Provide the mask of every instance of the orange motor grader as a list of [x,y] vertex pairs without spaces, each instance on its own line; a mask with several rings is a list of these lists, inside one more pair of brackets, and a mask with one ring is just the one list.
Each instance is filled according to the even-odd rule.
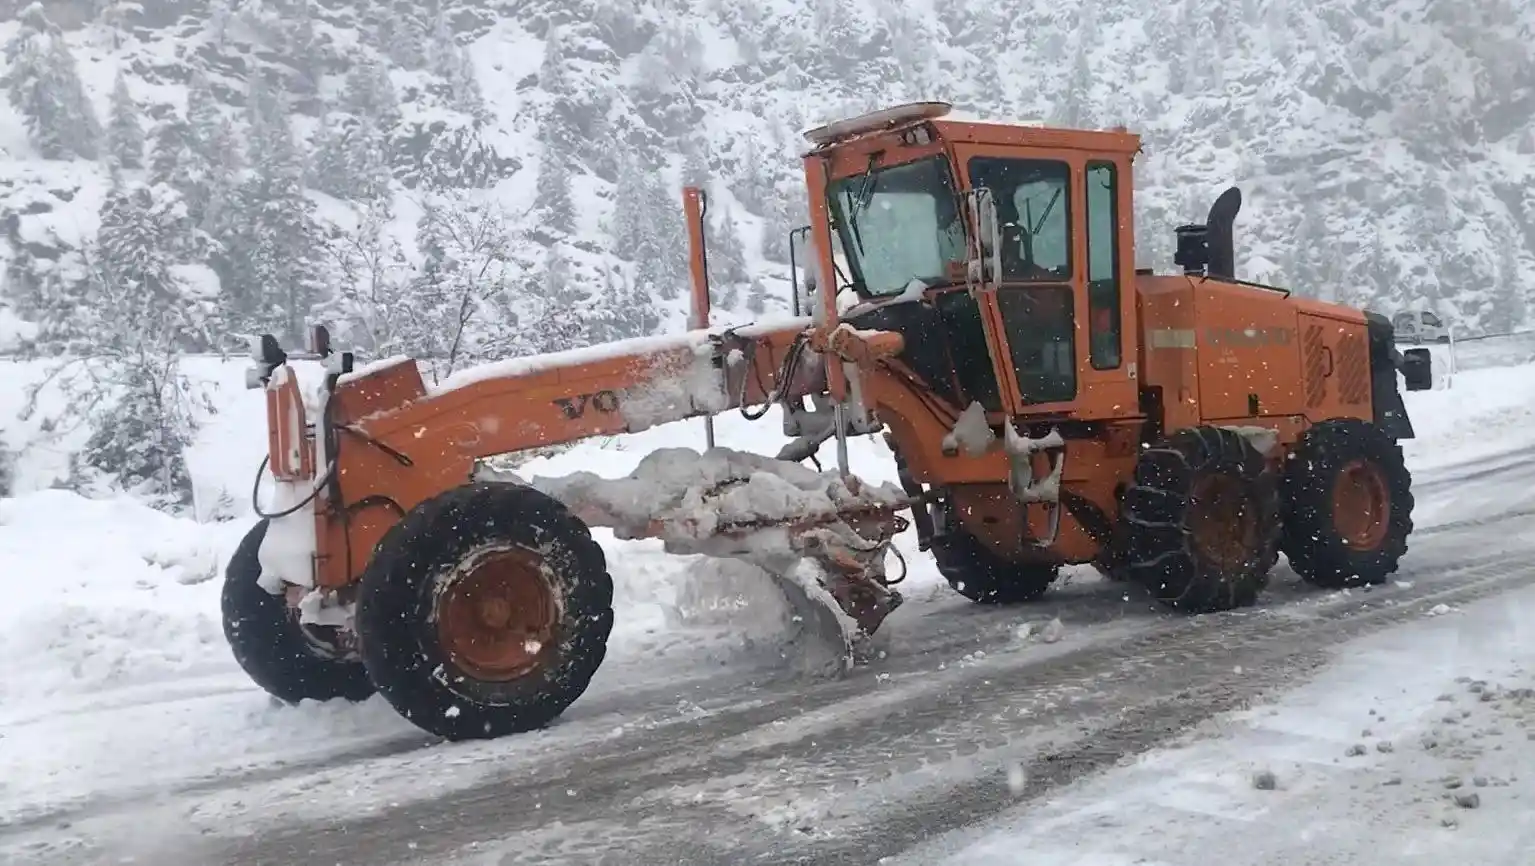
[[[306,399],[287,355],[270,335],[253,343],[252,386],[265,389],[274,498],[229,564],[224,589],[225,631],[236,657],[255,682],[283,700],[361,698],[380,691],[396,709],[426,730],[451,738],[496,737],[546,724],[579,697],[603,660],[614,617],[609,569],[588,526],[611,526],[619,537],[662,537],[671,551],[749,557],[771,549],[819,566],[820,584],[865,634],[901,601],[882,565],[893,535],[909,526],[956,591],[977,602],[1004,603],[1036,599],[1064,565],[1090,563],[1178,610],[1212,612],[1255,603],[1281,550],[1304,579],[1325,588],[1377,583],[1396,569],[1412,528],[1410,478],[1397,441],[1412,436],[1399,390],[1431,387],[1428,350],[1395,350],[1391,322],[1236,278],[1232,225],[1241,203],[1237,189],[1220,195],[1205,224],[1178,227],[1175,274],[1135,268],[1131,172],[1141,141],[1126,131],[1080,131],[947,118],[945,103],[898,106],[806,132],[811,148],[803,157],[811,223],[797,232],[808,265],[793,319],[710,329],[702,211],[698,190],[684,191],[692,247],[693,330],[466,369],[430,387],[413,359],[355,366],[349,353],[331,351],[319,330],[309,355],[325,361],[324,383]],[[691,464],[668,451],[650,470],[693,466],[698,480],[668,487],[667,472],[637,470],[623,496],[589,478],[582,484],[524,482],[485,472],[492,456],[738,409],[754,418],[778,404],[789,443],[775,459],[710,448]],[[847,437],[884,433],[901,487],[862,484],[847,472]],[[839,472],[812,470],[800,463],[834,439]],[[764,476],[794,496],[734,497]]]

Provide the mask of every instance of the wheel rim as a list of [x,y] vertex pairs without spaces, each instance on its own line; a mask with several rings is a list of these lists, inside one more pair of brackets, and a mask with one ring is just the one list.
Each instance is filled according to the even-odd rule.
[[469,558],[449,578],[439,596],[436,607],[438,641],[449,660],[465,674],[481,681],[504,682],[519,678],[538,668],[553,648],[559,609],[541,556],[522,547],[490,548]]
[[1333,511],[1335,528],[1344,544],[1353,549],[1372,550],[1379,546],[1387,533],[1390,514],[1390,498],[1385,479],[1378,467],[1366,460],[1356,460],[1345,465],[1338,474],[1333,491]]
[[1240,479],[1226,475],[1210,475],[1197,480],[1191,489],[1186,522],[1195,550],[1207,561],[1227,573],[1246,567],[1252,560],[1257,541],[1257,526],[1246,488]]

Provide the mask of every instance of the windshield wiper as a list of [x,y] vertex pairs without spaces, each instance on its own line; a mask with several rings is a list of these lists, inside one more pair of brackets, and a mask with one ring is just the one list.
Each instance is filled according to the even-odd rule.
[[848,218],[849,229],[861,255],[864,251],[859,224],[859,218],[870,202],[877,187],[878,173],[875,169],[878,158],[877,154],[870,154],[867,167],[854,197]]

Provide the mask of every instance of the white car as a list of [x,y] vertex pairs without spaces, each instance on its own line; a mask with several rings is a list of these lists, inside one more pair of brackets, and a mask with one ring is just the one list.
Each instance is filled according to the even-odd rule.
[[1446,343],[1450,340],[1448,326],[1437,314],[1424,310],[1399,312],[1392,320],[1397,342],[1416,344],[1428,342]]

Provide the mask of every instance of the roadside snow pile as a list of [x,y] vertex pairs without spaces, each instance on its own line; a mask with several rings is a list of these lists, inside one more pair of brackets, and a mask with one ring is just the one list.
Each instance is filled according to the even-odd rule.
[[1508,451],[1511,447],[1531,445],[1531,431],[1535,429],[1535,367],[1523,365],[1510,367],[1491,367],[1458,373],[1448,389],[1405,393],[1404,401],[1417,438],[1402,443],[1411,468],[1416,471],[1430,467],[1457,463],[1483,455]]
[[219,622],[218,580],[226,551],[233,548],[245,526],[233,524],[199,524],[160,513],[128,498],[92,500],[61,490],[46,490],[0,501],[0,591],[8,601],[0,610],[0,706],[19,713],[23,701],[89,695],[105,687],[125,687],[231,665]]

